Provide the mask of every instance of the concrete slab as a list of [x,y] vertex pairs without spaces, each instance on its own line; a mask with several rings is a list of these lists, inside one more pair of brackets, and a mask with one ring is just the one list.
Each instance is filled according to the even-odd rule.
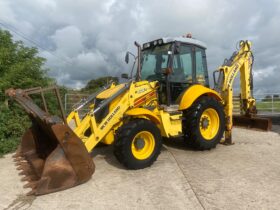
[[277,128],[272,132],[267,133],[242,129],[234,129],[234,135],[235,145],[231,146],[218,145],[216,149],[209,151],[194,151],[185,147],[184,143],[181,139],[165,141],[165,145],[160,156],[153,166],[142,170],[132,171],[124,169],[117,161],[112,152],[112,147],[99,147],[94,152],[94,161],[96,165],[96,172],[89,182],[71,189],[47,195],[36,197],[23,195],[29,190],[24,189],[14,165],[10,154],[0,159],[0,178],[1,182],[0,195],[0,209],[108,209],[257,209],[278,209],[280,205],[280,136]]

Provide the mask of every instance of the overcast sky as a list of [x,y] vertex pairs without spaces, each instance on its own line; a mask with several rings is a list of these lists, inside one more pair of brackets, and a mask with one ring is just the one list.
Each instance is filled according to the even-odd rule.
[[253,43],[253,49],[255,56],[254,73],[255,91],[280,92],[280,0],[237,0],[233,1],[217,0],[134,0],[74,0],[0,0],[0,22],[7,24],[36,42],[45,50],[40,50],[40,55],[47,58],[47,65],[50,69],[49,75],[56,78],[59,84],[75,88],[83,87],[90,79],[105,75],[118,75],[124,72],[128,72],[130,67],[123,62],[126,50],[136,51],[133,44],[136,39],[140,43],[166,36],[180,36],[190,31],[196,39],[201,40],[207,44],[207,56],[210,75],[212,71],[222,64],[224,58],[229,57],[235,49],[237,41],[243,39],[250,39]]

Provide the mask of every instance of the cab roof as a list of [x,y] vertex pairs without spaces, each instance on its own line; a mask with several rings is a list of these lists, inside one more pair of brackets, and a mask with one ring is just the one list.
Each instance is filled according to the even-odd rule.
[[162,39],[164,44],[165,43],[169,43],[177,41],[180,42],[190,44],[196,45],[202,47],[206,49],[207,47],[205,43],[199,40],[193,38],[189,38],[181,36],[179,37],[163,37]]
[[206,49],[206,44],[203,42],[196,39],[184,36],[180,36],[182,37],[165,37],[155,40],[148,42],[143,44],[143,49],[147,49],[154,46],[170,43],[179,42],[194,45],[201,47],[205,49]]

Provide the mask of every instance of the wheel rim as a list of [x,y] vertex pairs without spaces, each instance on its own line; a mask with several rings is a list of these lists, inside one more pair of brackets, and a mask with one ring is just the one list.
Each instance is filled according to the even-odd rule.
[[219,125],[220,123],[219,116],[216,110],[212,108],[205,109],[201,116],[200,119],[199,126],[200,124],[200,132],[203,138],[207,140],[211,140],[217,135],[220,125]]
[[131,146],[132,153],[135,158],[141,160],[143,160],[149,158],[153,152],[155,147],[155,140],[153,134],[147,131],[143,131],[141,132],[137,133],[133,140]]

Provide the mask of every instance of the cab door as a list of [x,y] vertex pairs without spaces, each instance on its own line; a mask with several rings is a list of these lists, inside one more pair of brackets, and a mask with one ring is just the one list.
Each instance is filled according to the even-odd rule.
[[172,63],[172,72],[169,76],[170,90],[171,94],[171,103],[176,103],[177,99],[183,91],[191,85],[193,84],[195,77],[195,72],[194,47],[195,46],[181,43],[177,51],[176,49],[174,52]]
[[[180,47],[179,53],[174,55],[173,66],[173,73],[178,76],[174,77],[173,82],[180,82],[189,84],[201,84],[208,87],[209,86],[209,82],[207,66],[205,49],[197,46],[185,44],[181,44]],[[171,81],[172,83],[172,78]]]
[[209,81],[207,65],[205,49],[195,46],[194,49],[194,70],[194,79],[195,83],[201,84],[207,87],[209,87]]
[[168,75],[168,83],[167,87],[164,86],[168,92],[167,97],[169,94],[169,100],[168,104],[176,104],[177,100],[184,91],[193,84],[200,84],[204,86],[209,87],[208,73],[206,60],[205,49],[197,46],[185,43],[175,43],[175,48],[173,56],[169,65],[172,69],[172,73]]

